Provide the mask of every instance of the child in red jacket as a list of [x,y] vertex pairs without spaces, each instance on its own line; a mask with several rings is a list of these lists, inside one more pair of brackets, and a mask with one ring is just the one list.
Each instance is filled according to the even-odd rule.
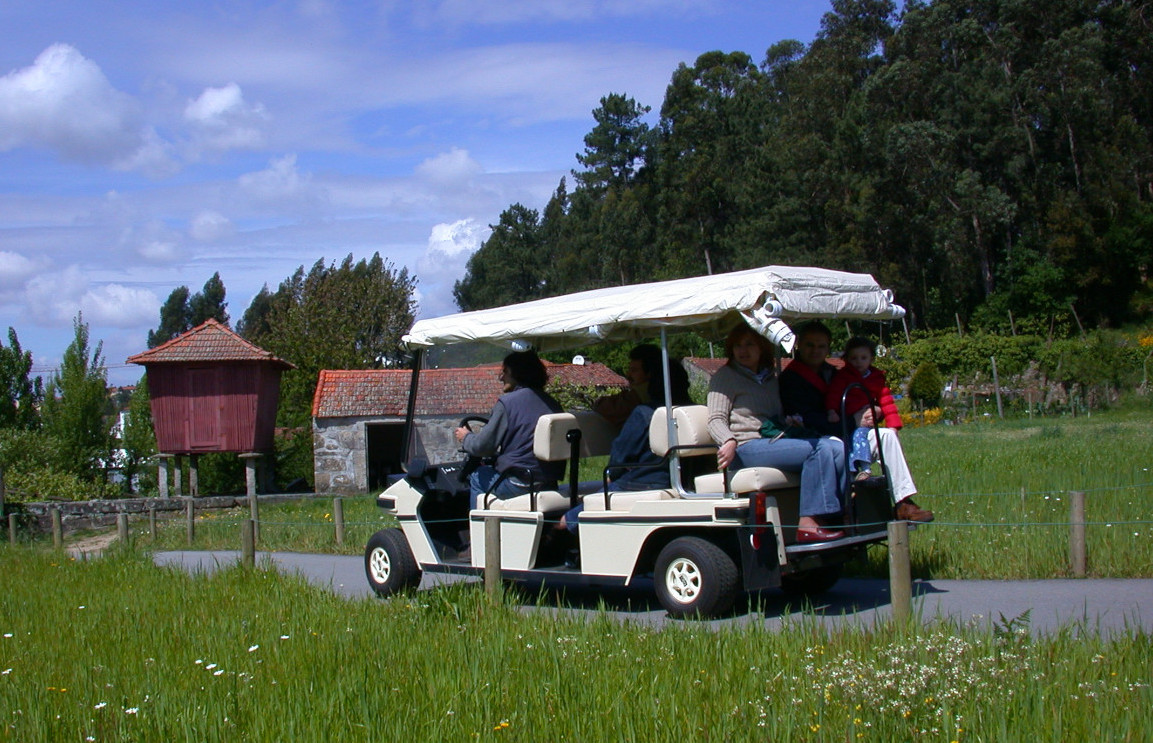
[[[854,337],[849,340],[845,347],[843,357],[845,365],[831,380],[826,396],[829,422],[839,422],[842,397],[848,387],[855,382],[864,386],[877,404],[873,410],[878,426],[900,430],[902,424],[893,395],[887,384],[884,372],[872,366],[876,351],[876,343],[864,337]],[[861,417],[869,408],[869,395],[858,387],[853,387],[845,398],[845,414],[853,417],[858,426],[853,433],[850,469],[857,472],[857,480],[869,476],[872,460],[868,438],[869,427],[860,425]]]

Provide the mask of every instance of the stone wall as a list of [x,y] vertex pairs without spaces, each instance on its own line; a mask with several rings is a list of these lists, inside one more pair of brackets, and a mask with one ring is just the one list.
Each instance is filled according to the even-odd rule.
[[[321,420],[313,419],[314,483],[314,489],[318,492],[337,492],[341,493],[364,492],[367,488],[366,438],[365,424],[373,421],[363,418],[330,418]],[[379,419],[379,422],[389,422],[395,419]]]
[[[115,525],[117,516],[122,513],[138,516],[145,516],[153,509],[166,516],[181,516],[187,508],[188,497],[158,498],[160,497],[105,500],[75,501],[56,501],[27,503],[14,507],[9,505],[9,510],[22,514],[21,523],[35,530],[46,532],[51,531],[51,511],[57,508],[61,514],[62,530],[67,531],[104,527]],[[249,508],[248,496],[206,496],[193,499],[195,510],[235,508]],[[294,494],[259,495],[258,502],[265,503],[297,500],[310,495]]]

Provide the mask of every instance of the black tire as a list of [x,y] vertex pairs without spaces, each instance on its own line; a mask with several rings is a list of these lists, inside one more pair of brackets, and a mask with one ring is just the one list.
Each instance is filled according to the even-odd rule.
[[401,530],[396,527],[379,531],[372,536],[367,544],[365,552],[365,573],[371,588],[378,596],[386,597],[418,585],[422,577],[422,573]]
[[813,598],[822,595],[833,587],[841,577],[843,565],[838,564],[819,567],[798,573],[782,576],[780,588],[786,595],[809,598]]
[[678,537],[665,546],[658,555],[655,566],[654,577],[657,598],[670,615],[677,617],[713,617],[725,613],[732,607],[739,590],[739,573],[733,559],[717,545],[698,537]]

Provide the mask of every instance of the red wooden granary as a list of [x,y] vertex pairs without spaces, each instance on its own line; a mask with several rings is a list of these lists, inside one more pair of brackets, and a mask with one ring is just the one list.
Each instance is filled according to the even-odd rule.
[[272,451],[274,426],[278,400],[281,373],[293,365],[248,342],[217,321],[210,319],[193,329],[151,350],[129,357],[127,362],[145,366],[158,449],[162,454],[191,455],[209,452],[255,453]]

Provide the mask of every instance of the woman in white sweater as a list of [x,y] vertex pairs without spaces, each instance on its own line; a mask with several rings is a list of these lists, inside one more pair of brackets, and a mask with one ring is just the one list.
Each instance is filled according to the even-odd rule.
[[[780,437],[771,439],[761,437],[761,426],[770,418],[783,420],[772,344],[743,323],[728,334],[725,345],[728,361],[712,378],[708,392],[709,432],[718,446],[718,463],[723,468],[765,466],[801,474],[800,515],[796,540],[801,543],[831,541],[845,537],[845,531],[825,527],[822,523],[840,515],[839,486],[844,476],[844,450],[841,441],[831,437],[805,439]],[[783,419],[787,425],[804,426],[800,420]]]

